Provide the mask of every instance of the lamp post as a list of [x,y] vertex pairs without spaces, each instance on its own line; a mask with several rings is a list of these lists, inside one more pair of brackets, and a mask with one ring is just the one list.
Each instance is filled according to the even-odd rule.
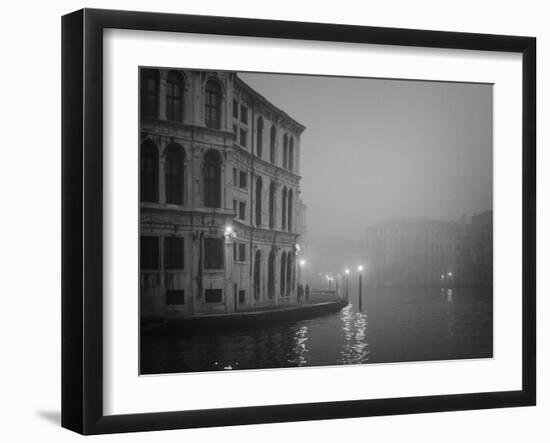
[[344,273],[346,277],[346,286],[344,290],[345,292],[345,296],[347,301],[349,302],[349,269],[345,269]]
[[362,309],[362,276],[363,266],[361,265],[358,266],[359,276],[359,286],[358,291],[359,299],[358,303],[360,312]]
[[331,291],[332,289],[332,277],[328,275],[326,275],[326,278],[328,282],[328,290]]
[[304,289],[302,285],[302,277],[303,269],[306,263],[305,259],[300,259],[298,263],[298,290],[299,298],[303,298],[304,293]]
[[[232,225],[227,225],[224,231],[224,235],[226,248],[225,255],[225,261],[229,265],[225,267],[226,279],[228,275],[232,275],[233,271],[233,261],[231,260],[232,254],[231,255],[232,250],[231,248],[234,241],[237,235]],[[233,290],[233,308],[236,313],[238,310],[238,298],[237,289],[234,285]],[[232,291],[226,286],[226,291],[228,294]],[[227,296],[227,303],[231,299]]]

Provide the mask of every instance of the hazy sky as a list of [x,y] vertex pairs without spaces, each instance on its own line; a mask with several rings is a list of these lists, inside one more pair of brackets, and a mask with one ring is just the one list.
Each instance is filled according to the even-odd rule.
[[241,78],[277,106],[306,126],[301,142],[302,199],[308,206],[308,235],[312,241],[319,236],[331,235],[328,231],[337,229],[349,238],[363,237],[366,226],[396,216],[424,216],[445,219],[453,219],[492,208],[492,85],[435,82],[239,73]]

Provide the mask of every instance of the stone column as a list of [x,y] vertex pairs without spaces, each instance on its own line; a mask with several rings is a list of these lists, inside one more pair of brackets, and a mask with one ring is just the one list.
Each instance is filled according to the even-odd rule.
[[193,104],[192,123],[199,126],[204,126],[203,111],[202,111],[204,102],[203,98],[204,96],[204,91],[202,81],[203,72],[199,72],[192,77],[192,94]]
[[159,110],[158,117],[162,120],[166,120],[166,91],[167,71],[162,70],[160,71],[159,88]]
[[198,207],[203,206],[202,174],[202,158],[203,154],[201,149],[196,146],[192,146],[191,167],[191,176],[192,186],[190,187],[191,205],[194,207]]
[[159,182],[158,186],[159,192],[158,200],[160,204],[166,204],[166,197],[165,164],[166,161],[163,153],[159,159],[159,174],[158,178]]
[[[192,165],[192,156],[188,156],[186,152],[185,160],[183,166],[184,181],[183,204],[188,207],[194,205],[192,200],[193,196]],[[191,161],[188,159],[191,158]]]
[[[226,200],[227,196],[231,194],[228,191],[228,184],[226,180],[226,163],[227,156],[225,153],[221,153],[222,161],[220,167],[220,177],[221,195],[221,199],[220,203],[221,209],[225,209],[230,207]],[[232,174],[227,174],[228,176]]]
[[163,313],[166,313],[167,298],[166,293],[166,280],[165,276],[164,249],[164,236],[159,235],[158,239],[159,243],[159,274],[160,272],[159,278],[161,291],[161,297],[163,298],[162,303],[162,307]]
[[298,135],[295,140],[295,147],[294,145],[295,150],[294,159],[295,159],[294,164],[294,170],[297,175],[301,174],[300,173],[300,159],[301,137],[302,136]]
[[193,96],[193,82],[192,73],[186,72],[184,78],[185,79],[183,93],[183,119],[184,123],[191,124],[192,122],[194,97]]

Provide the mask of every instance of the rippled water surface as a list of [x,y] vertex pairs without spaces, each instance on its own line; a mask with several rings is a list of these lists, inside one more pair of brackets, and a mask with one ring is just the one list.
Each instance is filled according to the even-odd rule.
[[350,290],[350,305],[337,312],[321,317],[282,324],[228,331],[197,331],[176,337],[143,336],[141,344],[141,373],[147,374],[234,369],[251,369],[350,364],[480,358],[492,358],[492,328],[492,289],[384,288],[364,288],[362,308],[359,312],[357,294]]

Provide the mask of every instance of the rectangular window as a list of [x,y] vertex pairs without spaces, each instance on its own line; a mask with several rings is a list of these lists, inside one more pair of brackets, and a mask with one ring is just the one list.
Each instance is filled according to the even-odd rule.
[[246,220],[246,203],[244,202],[239,202],[239,216],[238,216],[240,220]]
[[205,303],[221,303],[222,301],[222,289],[206,289],[205,292]]
[[157,117],[158,99],[157,101],[158,93],[158,80],[155,72],[148,70],[141,70],[141,115],[144,117]]
[[166,304],[169,305],[180,305],[185,303],[185,301],[184,290],[167,290],[166,293]]
[[159,253],[159,246],[158,237],[154,237],[142,236],[140,239],[140,268],[143,270],[158,270],[160,266]]
[[223,269],[224,265],[223,250],[224,247],[223,238],[204,238],[204,269]]
[[170,270],[179,270],[184,268],[184,238],[180,237],[166,237],[164,243],[165,269]]
[[239,105],[237,100],[233,100],[233,118],[238,119]]
[[236,262],[245,262],[246,260],[246,244],[244,243],[238,242],[234,242],[233,245],[233,260]]
[[246,106],[242,105],[241,106],[241,122],[246,125],[247,125],[248,121],[248,110]]
[[237,200],[233,200],[233,210],[236,215],[238,214],[238,202]]
[[238,186],[238,172],[237,168],[233,168],[233,186]]
[[246,189],[247,187],[247,173],[243,171],[240,171],[239,178],[239,187],[242,189]]
[[245,129],[241,128],[240,131],[240,136],[239,143],[242,147],[246,147],[247,145],[247,132]]
[[166,117],[168,120],[180,122],[182,121],[182,90],[181,85],[176,79],[172,79],[172,81],[169,79],[166,85]]
[[245,303],[246,299],[245,292],[245,290],[239,290],[239,303]]

